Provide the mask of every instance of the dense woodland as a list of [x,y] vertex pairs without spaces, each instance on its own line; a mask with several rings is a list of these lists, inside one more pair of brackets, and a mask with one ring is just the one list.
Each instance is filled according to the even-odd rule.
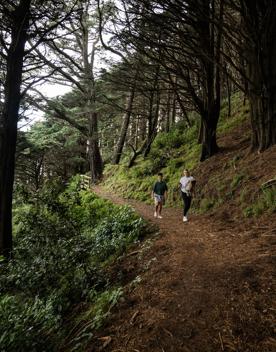
[[[114,206],[86,190],[81,190],[81,178],[77,175],[89,175],[92,186],[102,181],[105,167],[109,176],[113,165],[122,165],[126,173],[140,162],[150,160],[152,177],[177,156],[171,153],[173,140],[189,154],[189,145],[196,147],[197,162],[202,163],[218,154],[221,149],[217,140],[218,128],[221,122],[244,109],[250,132],[250,154],[263,153],[276,145],[276,2],[272,0],[138,0],[71,0],[65,1],[9,0],[0,2],[0,240],[1,268],[0,307],[3,311],[0,321],[1,331],[9,321],[15,332],[13,338],[5,333],[0,339],[5,351],[69,350],[78,351],[84,349],[90,337],[88,327],[98,327],[121,295],[120,288],[111,286],[102,271],[104,264],[124,251],[130,243],[139,239],[144,229],[144,222],[128,208]],[[72,306],[80,300],[96,303],[92,323],[85,326],[88,317],[82,317],[77,325],[61,331],[62,319],[72,313]],[[55,85],[70,87],[70,92],[50,98],[43,88]],[[34,321],[34,332],[26,328],[30,321]],[[49,343],[47,347],[43,342],[46,330]],[[144,169],[139,176],[142,181],[146,173]],[[110,183],[116,189],[118,179]],[[245,122],[237,120],[236,126]],[[21,307],[17,304],[23,296]],[[153,179],[149,178],[148,190]],[[33,118],[39,114],[42,118]]]

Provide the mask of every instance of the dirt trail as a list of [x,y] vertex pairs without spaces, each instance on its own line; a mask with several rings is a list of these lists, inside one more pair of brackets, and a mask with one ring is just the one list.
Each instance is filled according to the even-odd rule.
[[176,352],[251,351],[274,351],[276,346],[274,324],[275,302],[273,306],[273,296],[272,277],[275,260],[271,253],[273,246],[268,246],[265,226],[255,225],[249,230],[240,225],[233,228],[231,222],[224,224],[216,222],[211,217],[191,215],[189,223],[182,223],[182,209],[164,208],[163,219],[153,219],[153,207],[133,200],[124,200],[97,187],[95,192],[117,204],[130,204],[143,217],[159,227],[160,235],[155,237],[149,249],[143,252],[138,249],[133,255],[127,255],[114,270],[114,280],[122,274],[133,280],[138,274],[142,281],[137,285],[130,285],[124,301],[121,302],[113,312],[111,318],[98,337],[110,336],[112,341],[103,348],[102,340],[98,340],[98,347],[92,346],[90,351],[137,352],[167,352],[172,351]]

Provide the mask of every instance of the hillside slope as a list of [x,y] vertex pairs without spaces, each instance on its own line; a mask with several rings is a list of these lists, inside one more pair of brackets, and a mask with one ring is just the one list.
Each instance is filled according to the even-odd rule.
[[[275,325],[275,288],[272,283],[275,273],[276,217],[275,186],[263,191],[262,184],[275,177],[276,146],[260,154],[250,152],[250,133],[247,108],[237,97],[231,118],[221,117],[218,141],[221,152],[202,163],[197,162],[199,148],[195,141],[196,126],[185,132],[181,124],[168,134],[159,135],[148,158],[138,160],[136,166],[129,170],[123,165],[118,167],[108,166],[103,187],[97,188],[96,192],[116,203],[129,204],[160,231],[159,235],[149,238],[130,253],[119,260],[111,273],[114,281],[125,275],[125,298],[114,310],[111,319],[93,342],[93,351],[101,351],[105,340],[104,351],[175,352],[211,352],[224,351],[255,352],[271,352],[276,350]],[[176,188],[183,167],[190,167],[197,180],[197,190],[190,222],[183,225],[180,199]],[[157,171],[163,171],[170,188],[169,202],[164,210],[164,219],[153,219],[153,209],[149,195]],[[125,198],[112,193],[114,189]]]
[[197,119],[189,130],[182,121],[178,124],[168,133],[160,133],[156,138],[149,156],[145,159],[141,158],[137,160],[136,165],[130,169],[127,166],[128,154],[120,166],[106,165],[104,188],[108,190],[116,189],[116,192],[125,198],[129,198],[151,203],[150,194],[152,186],[156,179],[156,174],[162,171],[169,187],[168,205],[177,207],[182,205],[178,190],[178,185],[183,168],[189,168],[197,180],[197,190],[193,205],[193,211],[197,213],[207,213],[219,215],[231,220],[244,218],[257,217],[266,214],[268,218],[276,210],[275,187],[264,192],[261,189],[261,185],[267,181],[276,177],[276,146],[260,154],[250,151],[250,130],[248,108],[242,101],[237,93],[232,99],[232,115],[228,118],[226,101],[221,109],[221,118],[218,128],[218,144],[221,150],[218,154],[202,163],[198,162],[200,147],[197,143]]
[[[128,200],[127,203],[133,206],[137,212],[160,229],[159,235],[149,238],[125,256],[121,257],[114,267],[110,276],[115,282],[125,277],[124,300],[113,310],[111,318],[105,327],[99,331],[93,342],[92,351],[151,352],[163,351],[170,352],[205,352],[228,351],[273,352],[276,346],[275,333],[275,291],[272,280],[275,273],[275,257],[274,255],[276,230],[268,224],[253,224],[249,227],[244,222],[234,227],[228,222],[224,226],[207,215],[194,215],[187,225],[182,222],[181,209],[169,208],[165,210],[163,220],[152,219],[152,207],[141,202]],[[115,203],[124,204],[125,200],[98,187],[95,192]]]

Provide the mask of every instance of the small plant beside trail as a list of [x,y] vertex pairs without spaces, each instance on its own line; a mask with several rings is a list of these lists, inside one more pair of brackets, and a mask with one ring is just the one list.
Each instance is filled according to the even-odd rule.
[[270,213],[271,214],[276,212],[276,188],[275,186],[270,188],[261,190],[261,192],[255,196],[255,198],[250,206],[246,207],[243,211],[244,215],[247,217],[253,217],[251,216],[257,217],[264,213],[266,211]]
[[[110,285],[104,273],[106,265],[124,252],[130,244],[138,240],[144,228],[143,220],[137,216],[131,208],[124,206],[116,206],[106,200],[101,199],[91,192],[79,190],[79,178],[75,177],[66,189],[58,181],[48,185],[35,195],[31,196],[21,190],[18,194],[15,208],[14,225],[16,232],[13,259],[8,263],[0,262],[0,343],[2,352],[27,351],[51,351],[58,350],[67,335],[66,342],[70,350],[82,350],[91,337],[95,328],[99,328],[110,310],[122,293],[122,288]],[[90,311],[86,318],[86,331],[83,327],[75,331],[74,327],[78,325],[74,311],[82,303],[81,315],[85,316],[85,311]],[[68,316],[72,317],[68,323]]]

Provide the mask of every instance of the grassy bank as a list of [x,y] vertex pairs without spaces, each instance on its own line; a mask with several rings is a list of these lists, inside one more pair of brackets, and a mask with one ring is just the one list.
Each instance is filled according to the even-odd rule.
[[[149,195],[153,184],[155,182],[157,173],[162,172],[171,191],[169,194],[168,205],[179,205],[180,201],[177,192],[178,184],[183,168],[187,168],[191,170],[195,169],[199,164],[200,150],[200,146],[197,142],[199,117],[191,114],[190,118],[192,125],[189,129],[184,121],[179,122],[167,133],[159,133],[154,142],[150,153],[147,158],[139,157],[132,169],[127,167],[129,155],[127,153],[121,165],[107,165],[105,169],[105,180],[104,184],[107,189],[114,189],[126,198],[132,198],[150,203]],[[232,101],[232,114],[229,118],[227,115],[228,111],[227,102],[225,101],[222,106],[221,117],[218,128],[218,132],[219,136],[230,132],[249,117],[247,107],[243,105],[238,94],[233,96]]]
[[[247,217],[259,215],[268,210],[274,213],[275,187],[263,192],[260,187],[263,180],[261,170],[263,166],[260,162],[255,166],[252,162],[254,155],[249,156],[248,150],[250,142],[249,113],[248,104],[243,102],[242,97],[237,93],[231,98],[231,115],[228,116],[228,102],[223,100],[218,128],[218,142],[220,149],[220,153],[202,163],[199,162],[200,152],[200,146],[197,142],[199,118],[195,115],[190,116],[192,125],[189,129],[183,120],[179,122],[167,133],[158,133],[147,158],[139,157],[132,168],[128,168],[129,155],[127,151],[120,165],[107,165],[105,169],[105,176],[104,187],[111,191],[115,189],[117,193],[126,198],[131,198],[148,203],[151,202],[150,194],[158,172],[162,172],[170,190],[167,205],[179,207],[182,203],[178,190],[178,184],[183,168],[189,168],[197,179],[197,194],[193,204],[193,211],[204,213],[222,206],[223,204],[233,202],[243,215]],[[274,177],[272,168],[267,170],[267,177]],[[273,157],[268,155],[267,162]]]

